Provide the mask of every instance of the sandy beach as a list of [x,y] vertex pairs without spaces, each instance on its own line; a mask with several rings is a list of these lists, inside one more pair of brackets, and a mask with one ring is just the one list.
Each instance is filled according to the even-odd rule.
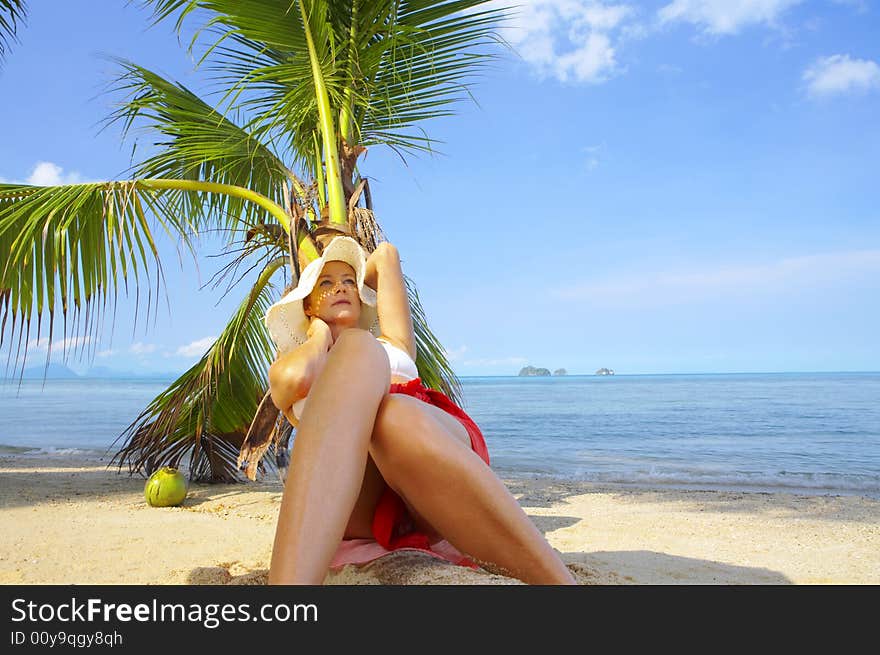
[[[880,501],[866,497],[606,488],[588,484],[537,480],[505,480],[521,505],[583,584],[880,584]],[[107,460],[95,457],[0,455],[0,584],[265,584],[282,487],[276,478],[249,484],[225,485],[193,484],[181,508],[151,508],[143,501],[144,480],[106,468]],[[515,580],[489,571],[460,568],[415,551],[401,551],[362,567],[349,566],[327,575],[326,584],[520,584]]]

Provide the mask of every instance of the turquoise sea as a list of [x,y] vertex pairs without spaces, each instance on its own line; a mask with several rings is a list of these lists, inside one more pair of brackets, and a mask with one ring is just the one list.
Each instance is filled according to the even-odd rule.
[[[550,477],[618,485],[880,496],[880,373],[782,373],[764,374],[632,375],[525,378],[515,377],[462,377],[465,409],[482,428],[488,444],[493,468],[503,477]],[[9,455],[26,449],[41,451],[47,458],[58,452],[82,451],[106,453],[114,439],[169,381],[128,379],[77,379],[0,382],[0,452]]]

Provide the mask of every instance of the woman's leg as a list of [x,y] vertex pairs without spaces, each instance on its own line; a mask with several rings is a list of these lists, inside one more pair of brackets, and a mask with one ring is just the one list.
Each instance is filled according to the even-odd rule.
[[363,482],[369,444],[378,407],[390,384],[389,364],[386,353],[371,334],[362,330],[351,329],[342,332],[330,351],[325,367],[311,388],[296,435],[291,455],[291,464],[282,499],[269,573],[269,584],[321,584],[337,547],[342,539]]
[[432,526],[458,549],[477,560],[497,564],[514,576],[530,584],[575,584],[575,580],[556,553],[494,472],[463,442],[467,437],[464,427],[441,410],[413,398],[399,394],[391,394],[382,398],[369,451],[386,482]]
[[354,507],[348,521],[344,534],[345,539],[373,538],[372,526],[375,509],[387,486],[371,456],[368,456],[362,484]]

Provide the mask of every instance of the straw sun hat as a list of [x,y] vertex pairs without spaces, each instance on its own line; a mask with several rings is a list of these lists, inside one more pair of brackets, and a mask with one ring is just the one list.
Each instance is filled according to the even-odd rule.
[[377,301],[376,291],[364,284],[366,261],[366,252],[352,237],[340,236],[333,239],[325,248],[321,256],[307,265],[302,272],[297,286],[269,308],[265,317],[265,324],[273,341],[281,352],[287,352],[306,342],[309,319],[304,312],[303,301],[312,291],[325,264],[330,261],[341,261],[350,265],[355,271],[359,295],[361,302],[360,327],[371,332],[376,336],[380,335],[376,305]]

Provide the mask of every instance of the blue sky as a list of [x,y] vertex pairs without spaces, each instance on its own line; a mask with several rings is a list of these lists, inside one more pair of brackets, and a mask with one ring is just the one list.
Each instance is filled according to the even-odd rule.
[[[606,366],[620,373],[880,370],[880,188],[876,174],[880,160],[880,2],[873,0],[669,0],[635,3],[576,0],[525,1],[504,34],[517,53],[507,53],[473,86],[477,104],[462,103],[457,116],[424,125],[442,143],[439,156],[410,158],[405,167],[394,154],[373,148],[362,165],[372,186],[378,220],[401,252],[405,272],[416,281],[430,324],[449,352],[458,375],[512,375],[527,364],[584,375]],[[118,129],[98,130],[114,99],[101,92],[115,71],[101,53],[130,59],[199,90],[207,87],[169,25],[148,28],[148,13],[123,1],[75,2],[31,2],[30,18],[0,71],[0,121],[6,128],[0,144],[0,179],[49,183],[117,178],[128,165],[131,146],[121,142]],[[226,323],[244,291],[200,288],[220,266],[219,245],[207,242],[196,264],[178,258],[173,244],[162,245],[168,293],[154,321],[133,328],[134,299],[119,301],[114,329],[108,320],[90,360],[68,359],[78,372],[92,365],[130,371],[180,372],[195,361]],[[35,343],[31,362],[46,356]]]

